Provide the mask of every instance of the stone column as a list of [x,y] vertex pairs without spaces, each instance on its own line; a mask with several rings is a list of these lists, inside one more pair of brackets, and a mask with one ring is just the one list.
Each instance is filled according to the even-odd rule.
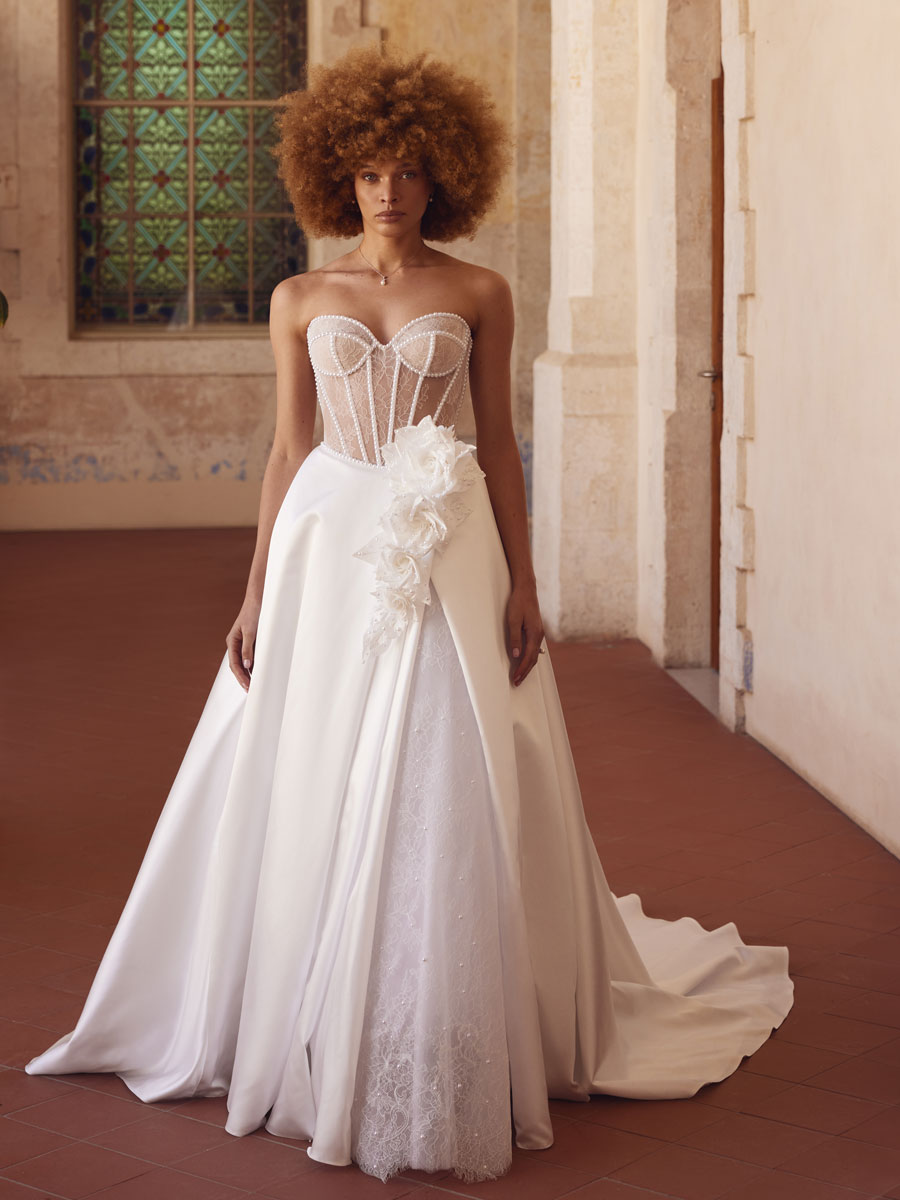
[[701,666],[710,662],[711,442],[710,386],[698,373],[713,366],[711,335],[712,210],[711,205],[711,82],[720,72],[719,0],[639,0],[641,57],[637,178],[638,357],[640,364],[638,395],[638,575],[637,636],[650,648],[657,662],[666,666]]
[[749,136],[755,113],[754,78],[754,39],[748,6],[737,0],[724,0],[722,7],[722,57],[725,75],[725,266],[723,347],[724,417],[721,450],[721,614],[719,644],[719,715],[725,724],[738,731],[745,730],[745,696],[753,691],[753,634],[748,625],[747,598],[749,579],[755,568],[755,527],[747,480],[747,466],[755,435],[755,366],[752,334],[756,285],[756,215],[749,198]]
[[635,629],[637,488],[635,186],[638,67],[637,0],[554,0],[552,10],[551,279],[548,348],[535,362],[533,536],[535,564],[545,624],[553,637],[632,635]]

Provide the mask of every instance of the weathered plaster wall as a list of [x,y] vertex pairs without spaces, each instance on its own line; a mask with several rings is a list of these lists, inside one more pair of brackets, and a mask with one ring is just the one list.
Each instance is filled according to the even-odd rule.
[[[68,0],[50,0],[38,7],[0,0],[0,96],[5,117],[0,126],[0,285],[11,299],[11,319],[0,335],[0,527],[17,528],[253,524],[274,417],[274,363],[266,333],[187,338],[72,337],[69,314],[70,199],[68,173]],[[540,89],[549,89],[547,49],[540,32],[549,22],[549,0],[507,0],[494,6],[439,0],[424,6],[408,0],[310,0],[311,58],[332,58],[356,42],[387,38],[406,49],[431,48],[486,78],[504,114],[523,130],[516,165],[499,208],[476,241],[450,246],[451,251],[500,269],[513,283],[519,315],[516,355],[516,416],[526,466],[530,457],[530,362],[542,347],[548,253],[546,227],[549,190],[546,174],[548,107]],[[313,265],[349,243],[313,246]],[[472,432],[469,413],[460,432]]]
[[900,111],[895,103],[894,58],[900,35],[900,7],[888,0],[875,0],[851,21],[843,0],[786,5],[777,0],[753,0],[729,14],[729,36],[743,42],[745,118],[738,142],[732,192],[744,215],[732,227],[731,273],[741,297],[729,333],[745,361],[738,407],[747,413],[734,485],[745,508],[743,641],[745,646],[743,704],[747,731],[769,746],[893,850],[900,850],[900,643],[893,632],[900,603],[900,509],[897,504],[900,415],[895,386],[900,370],[900,249],[896,216],[900,208],[900,175],[892,151],[900,136]]
[[9,182],[0,195],[0,284],[11,300],[10,320],[0,336],[0,523],[7,528],[236,523],[252,519],[271,425],[273,363],[266,335],[196,339],[71,338],[68,279],[70,262],[68,3],[52,0],[38,7],[1,0],[3,121],[0,125],[0,171]]

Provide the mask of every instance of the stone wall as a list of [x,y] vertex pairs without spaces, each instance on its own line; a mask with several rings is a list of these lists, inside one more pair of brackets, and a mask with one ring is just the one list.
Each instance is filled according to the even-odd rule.
[[0,157],[4,174],[17,182],[0,196],[0,283],[10,300],[10,318],[0,337],[0,521],[7,529],[241,523],[252,520],[273,419],[273,359],[266,334],[185,338],[72,335],[70,287],[71,239],[69,4],[64,0],[50,0],[38,7],[1,0],[3,108]]
[[552,276],[548,350],[535,366],[535,557],[547,622],[555,636],[640,635],[662,664],[707,664],[710,639],[710,390],[697,373],[710,365],[710,81],[719,74],[718,0],[556,0],[554,7]]
[[664,21],[657,0],[642,0],[639,5],[640,77],[636,195],[636,243],[638,282],[638,431],[637,632],[663,665],[708,665],[711,623],[717,616],[710,611],[711,481],[710,474],[711,438],[710,387],[698,373],[711,367],[711,210],[710,205],[711,81],[720,74],[719,0],[669,0]]
[[608,0],[554,0],[552,50],[551,281],[548,348],[535,362],[534,559],[545,624],[554,637],[634,633],[636,588],[635,553],[637,505],[635,179],[638,56],[638,29],[636,5]]

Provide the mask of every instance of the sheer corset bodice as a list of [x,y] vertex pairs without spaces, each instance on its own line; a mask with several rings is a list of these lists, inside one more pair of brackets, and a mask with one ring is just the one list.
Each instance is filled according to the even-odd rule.
[[393,440],[396,429],[404,425],[412,425],[428,414],[436,424],[449,425],[455,422],[465,390],[472,335],[466,320],[454,313],[435,312],[418,317],[404,325],[387,343],[381,343],[362,321],[342,315],[320,315],[311,320],[306,336],[324,423],[324,445],[338,454],[375,465],[383,465],[380,447]]

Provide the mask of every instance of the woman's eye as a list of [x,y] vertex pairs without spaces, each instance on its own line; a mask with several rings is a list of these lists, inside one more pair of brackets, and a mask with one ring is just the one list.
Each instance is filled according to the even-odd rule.
[[[374,172],[362,172],[360,178],[365,182],[377,182],[379,176]],[[417,178],[418,172],[414,169],[410,169],[401,173],[401,178]]]

